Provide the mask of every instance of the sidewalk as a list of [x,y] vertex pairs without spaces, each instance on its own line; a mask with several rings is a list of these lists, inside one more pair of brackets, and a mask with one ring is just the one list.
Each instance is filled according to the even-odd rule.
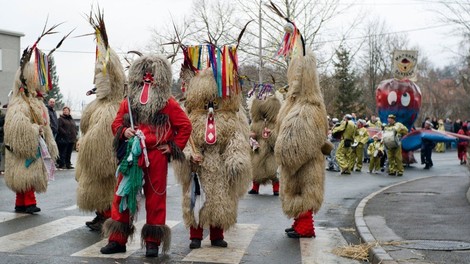
[[[384,188],[368,196],[361,201],[356,209],[355,215],[356,227],[364,243],[377,244],[370,250],[370,260],[374,263],[470,263],[470,203],[467,199],[470,183],[470,174],[468,167],[455,165],[448,160],[448,155],[438,155],[443,161],[433,158],[435,166],[450,166],[445,174],[446,167],[433,171],[433,168],[425,173],[415,168],[412,175],[407,177],[407,170],[405,174],[404,181]],[[422,167],[418,165],[414,167]]]

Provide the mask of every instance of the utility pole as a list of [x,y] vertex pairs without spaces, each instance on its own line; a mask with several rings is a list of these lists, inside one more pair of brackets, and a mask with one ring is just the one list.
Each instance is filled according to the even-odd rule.
[[263,79],[262,72],[263,66],[262,47],[262,8],[261,10],[262,4],[262,0],[260,0],[259,3],[259,62],[260,60],[259,67],[259,84],[261,84],[263,83]]

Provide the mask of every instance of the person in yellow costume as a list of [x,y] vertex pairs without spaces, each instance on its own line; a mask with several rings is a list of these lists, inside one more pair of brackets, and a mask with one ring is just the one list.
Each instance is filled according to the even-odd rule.
[[382,123],[379,118],[374,115],[372,115],[370,120],[367,123],[368,127],[373,128],[381,129],[382,127]]
[[[389,162],[389,175],[394,176],[403,176],[404,170],[402,159],[402,151],[401,144],[398,144],[398,146],[393,148],[387,148],[387,154]],[[390,114],[387,119],[387,124],[384,128],[385,131],[395,131],[398,137],[400,138],[408,133],[408,129],[401,123],[396,121],[396,115]]]
[[367,152],[370,158],[369,171],[369,173],[379,173],[380,169],[380,160],[384,153],[384,147],[383,142],[379,139],[378,135],[374,135],[373,138],[374,141],[371,143],[369,145]]
[[[445,152],[446,147],[444,142],[440,142],[436,144],[435,151],[438,152]],[[439,119],[438,124],[437,130],[442,132],[443,134],[445,130],[444,126],[444,123],[442,119]]]
[[351,155],[354,136],[356,130],[356,126],[352,120],[352,116],[350,114],[346,114],[339,126],[335,127],[332,131],[333,134],[342,133],[341,139],[340,143],[336,152],[336,158],[340,168],[342,174],[351,174],[350,169],[349,158]]
[[369,139],[369,135],[367,130],[365,126],[366,125],[366,121],[360,118],[357,122],[357,128],[354,137],[354,144],[352,145],[352,149],[349,169],[352,171],[355,166],[355,171],[360,172],[362,168],[363,164],[364,147],[365,147]]

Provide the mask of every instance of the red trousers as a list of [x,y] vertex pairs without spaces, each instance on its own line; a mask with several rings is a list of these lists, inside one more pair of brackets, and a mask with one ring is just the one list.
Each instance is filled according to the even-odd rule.
[[18,192],[16,194],[16,200],[15,205],[18,206],[25,206],[36,205],[36,201],[34,189],[32,189],[30,190],[22,193]]
[[[146,219],[146,224],[151,225],[165,225],[166,215],[166,198],[167,178],[168,164],[166,156],[162,154],[159,150],[154,149],[149,151],[148,154],[150,164],[148,168],[143,168],[145,185],[143,187],[145,197]],[[121,197],[115,194],[114,197],[111,210],[111,218],[116,221],[128,224],[130,221],[129,209],[119,213],[119,205],[121,201]],[[115,241],[122,245],[126,245],[128,237],[120,233],[112,233],[109,238],[109,241]],[[159,245],[161,241],[155,241],[151,238],[143,238],[147,242],[154,242]],[[116,189],[121,181],[123,176],[119,174],[118,182]]]
[[[279,181],[272,181],[272,184],[273,192],[279,192]],[[256,190],[255,191],[259,192],[259,190],[260,184],[255,181],[253,181],[252,190]]]
[[[210,240],[217,240],[224,239],[223,231],[225,231],[223,229],[211,226],[210,227]],[[195,228],[191,226],[190,229],[190,239],[198,239],[202,240],[203,238],[203,228],[201,227]]]
[[459,160],[467,160],[467,145],[462,144],[458,144],[457,147],[457,151]]

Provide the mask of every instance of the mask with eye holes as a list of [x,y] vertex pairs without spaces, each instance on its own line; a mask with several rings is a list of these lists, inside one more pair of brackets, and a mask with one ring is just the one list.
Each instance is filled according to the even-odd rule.
[[410,129],[418,116],[421,105],[421,92],[419,87],[412,81],[405,79],[406,80],[389,79],[381,82],[376,89],[376,102],[378,114],[381,120],[387,120],[388,114],[394,114],[396,117],[396,121],[401,123]]

